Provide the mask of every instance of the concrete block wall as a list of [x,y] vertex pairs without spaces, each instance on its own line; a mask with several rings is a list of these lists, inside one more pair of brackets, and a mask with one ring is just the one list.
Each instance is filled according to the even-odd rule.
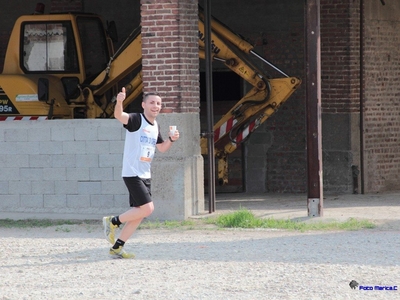
[[[10,218],[14,219],[25,218],[80,219],[99,219],[104,215],[121,213],[129,208],[127,191],[121,176],[122,158],[125,130],[117,120],[113,119],[101,120],[62,120],[40,121],[4,121],[0,123],[0,218]],[[162,220],[168,219],[181,220],[203,211],[204,203],[202,180],[202,163],[201,156],[185,145],[186,141],[195,148],[196,144],[190,139],[197,137],[188,130],[183,130],[185,137],[178,141],[168,153],[156,153],[157,175],[158,179],[153,181],[153,196],[159,199],[155,212],[150,218]],[[188,123],[192,123],[193,116],[181,116],[174,121],[180,127],[186,127]],[[161,117],[160,123],[167,123],[170,117]],[[171,178],[174,172],[181,176]],[[169,187],[165,187],[167,181]]]

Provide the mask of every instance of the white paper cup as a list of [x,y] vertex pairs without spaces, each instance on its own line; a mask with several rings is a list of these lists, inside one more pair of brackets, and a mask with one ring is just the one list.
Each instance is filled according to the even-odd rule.
[[169,126],[170,134],[170,136],[174,136],[175,133],[177,129],[177,126]]

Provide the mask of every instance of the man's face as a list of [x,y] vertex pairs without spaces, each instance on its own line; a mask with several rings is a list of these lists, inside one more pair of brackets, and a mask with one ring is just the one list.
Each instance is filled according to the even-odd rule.
[[146,98],[142,103],[142,107],[144,111],[145,116],[148,118],[155,119],[156,117],[159,113],[161,109],[162,103],[162,101],[160,97],[156,95],[150,95],[146,97]]

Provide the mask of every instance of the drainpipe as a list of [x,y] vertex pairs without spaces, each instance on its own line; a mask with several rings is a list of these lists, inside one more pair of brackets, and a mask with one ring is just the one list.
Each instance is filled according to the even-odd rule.
[[360,170],[361,190],[361,194],[364,194],[364,149],[365,151],[364,142],[364,100],[365,102],[364,95],[364,38],[364,0],[360,0],[360,77],[360,93],[359,97],[360,97],[359,103],[360,115]]

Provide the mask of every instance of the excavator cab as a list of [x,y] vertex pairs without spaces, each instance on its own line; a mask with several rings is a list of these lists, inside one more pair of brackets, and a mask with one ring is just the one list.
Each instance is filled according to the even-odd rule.
[[[8,108],[4,113],[8,115],[46,115],[50,118],[85,118],[87,103],[81,87],[90,84],[107,66],[113,51],[102,20],[99,16],[91,14],[71,14],[37,15],[21,16],[16,22],[8,45],[3,72],[0,76],[0,89],[3,93],[2,98],[3,108],[5,101]],[[54,101],[43,100],[43,95],[49,95]],[[43,92],[47,81],[47,92]]]

